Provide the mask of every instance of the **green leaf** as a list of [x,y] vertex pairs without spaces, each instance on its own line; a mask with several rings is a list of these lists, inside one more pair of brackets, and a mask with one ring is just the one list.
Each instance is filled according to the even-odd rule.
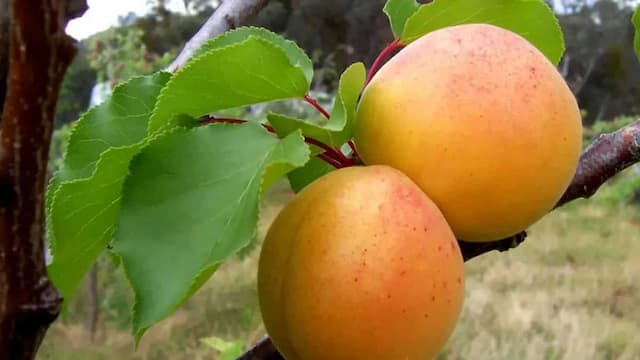
[[256,123],[251,122],[244,124],[217,124],[186,130],[176,130],[153,141],[136,156],[130,167],[130,175],[125,183],[119,220],[112,249],[120,256],[127,276],[135,293],[133,325],[137,342],[145,330],[171,313],[203,284],[221,262],[248,244],[256,234],[260,195],[270,183],[294,168],[302,166],[308,161],[309,151],[300,132],[293,133],[283,139],[278,139]]
[[73,126],[63,161],[55,176],[55,186],[61,182],[90,177],[94,171],[100,155],[108,148],[126,146],[136,143],[146,136],[147,122],[161,88],[166,84],[170,77],[169,73],[161,72],[153,75],[133,78],[117,86],[108,100],[84,113]]
[[420,4],[414,0],[388,0],[383,9],[389,20],[395,38],[400,38],[403,32],[406,21],[419,8]]
[[352,137],[352,126],[355,116],[358,99],[364,85],[366,76],[366,72],[364,64],[360,63],[355,63],[348,67],[343,73],[340,78],[336,100],[331,113],[331,122],[336,123],[336,128],[340,127],[341,145]]
[[304,167],[296,169],[287,174],[288,179],[293,191],[297,193],[316,179],[336,169],[324,161],[317,157],[312,157]]
[[155,101],[161,89],[171,76],[167,72],[153,75],[134,78],[118,86],[107,101],[85,113],[75,125],[69,140],[63,164],[50,183],[47,192],[47,229],[53,260],[48,269],[49,275],[64,297],[68,300],[86,272],[111,240],[112,230],[117,217],[121,188],[130,160],[139,149],[146,134],[147,123]]
[[[266,115],[269,122],[279,136],[285,136],[297,130],[301,130],[304,135],[311,137],[333,147],[336,147],[340,145],[337,133],[321,125],[302,119],[295,118],[290,116],[276,113],[270,113]],[[322,152],[320,148],[313,146],[313,153],[316,154]],[[327,121],[327,126],[330,124]]]
[[184,114],[197,118],[215,111],[230,108],[269,101],[303,96],[310,88],[302,68],[291,65],[286,52],[280,47],[267,40],[252,35],[242,42],[210,50],[187,64],[175,74],[161,93],[149,123],[149,134],[164,128],[176,126],[170,122],[177,115]]
[[258,37],[264,39],[281,48],[286,54],[291,65],[300,68],[304,73],[309,85],[313,77],[313,64],[311,60],[306,54],[295,42],[288,40],[277,34],[263,28],[253,27],[241,27],[234,30],[229,31],[208,41],[200,47],[193,57],[194,58],[211,50],[223,47],[241,42],[252,36]]
[[543,0],[435,0],[431,3],[422,5],[406,22],[401,39],[401,43],[408,44],[422,36],[437,29],[460,24],[481,23],[490,24],[504,28],[521,35],[539,49],[553,63],[557,65],[564,51],[564,43],[562,31],[553,12]]
[[220,353],[218,359],[221,360],[233,360],[242,355],[243,351],[243,343],[239,341],[234,341],[232,342],[226,341],[217,337],[210,337],[199,340],[203,343],[209,347],[215,349]]
[[109,149],[101,156],[96,171],[92,177],[61,184],[53,197],[48,224],[54,241],[51,245],[53,260],[48,268],[48,272],[56,287],[63,295],[66,300],[70,299],[74,291],[94,262],[112,240],[114,225],[117,219],[120,202],[120,195],[130,160],[140,149],[140,144],[127,147]]
[[355,63],[348,67],[343,73],[340,78],[337,96],[330,118],[325,124],[316,124],[300,119],[293,118],[285,115],[277,114],[268,114],[267,118],[276,131],[280,136],[284,136],[295,130],[300,129],[304,135],[323,142],[332,147],[338,147],[343,144],[352,137],[352,123],[355,116],[356,106],[359,95],[364,85],[365,77],[365,66],[361,63]]
[[634,40],[634,46],[637,57],[640,59],[640,6],[639,6],[634,13],[632,20],[635,29]]

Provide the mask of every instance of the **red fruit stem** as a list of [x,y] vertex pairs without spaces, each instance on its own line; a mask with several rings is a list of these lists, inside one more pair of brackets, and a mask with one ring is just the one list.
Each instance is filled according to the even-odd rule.
[[312,106],[319,112],[327,119],[329,119],[330,115],[328,111],[323,108],[318,102],[318,101],[314,99],[307,94],[304,95],[304,100]]
[[[353,162],[349,159],[340,151],[331,147],[320,141],[311,137],[305,136],[304,141],[308,144],[316,146],[324,150],[324,153],[319,154],[318,157],[336,168],[340,168],[354,165]],[[201,120],[201,124],[222,123],[240,124],[248,122],[244,119],[217,117],[211,116]],[[272,126],[265,124],[261,125],[268,131],[275,134],[275,130]]]
[[333,158],[339,161],[342,166],[341,167],[351,166],[353,165],[350,159],[349,159],[338,149],[331,148],[331,147],[316,139],[305,136],[305,141],[309,144],[317,146],[325,150],[325,153],[331,153]]
[[325,153],[318,154],[317,157],[318,157],[330,165],[337,169],[339,169],[350,165],[345,165],[330,156],[325,152]]
[[355,145],[353,141],[354,140],[350,140],[349,139],[348,144],[352,151],[354,155],[358,155]]
[[404,47],[405,45],[401,43],[398,39],[396,39],[385,47],[374,61],[369,71],[365,82],[365,86],[369,84],[369,83],[373,77],[378,71],[382,66],[387,58],[391,56],[393,52]]
[[[330,113],[319,104],[317,100],[314,99],[307,94],[305,94],[304,99],[306,102],[310,104],[323,115],[326,119],[330,119]],[[342,167],[355,165],[355,163],[350,159],[343,155],[339,149],[325,148],[317,144],[314,144],[328,151],[335,151],[336,158],[340,159],[340,160],[343,165]],[[356,158],[358,155],[352,140],[349,140],[349,144]],[[325,144],[321,143],[321,144],[326,146]],[[318,140],[312,139],[316,141]]]

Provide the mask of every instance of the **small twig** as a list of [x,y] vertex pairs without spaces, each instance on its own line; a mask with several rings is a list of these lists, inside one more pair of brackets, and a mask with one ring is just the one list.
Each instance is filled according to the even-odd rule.
[[471,259],[488,252],[496,250],[502,252],[507,251],[520,245],[526,238],[528,234],[524,231],[507,238],[490,242],[467,242],[462,240],[458,240],[459,245],[465,262]]
[[570,186],[556,206],[557,207],[577,198],[588,198],[593,195],[604,182],[623,170],[640,161],[640,120],[611,133],[599,135],[590,145],[582,155],[575,175]]
[[238,356],[237,360],[286,360],[279,353],[271,341],[268,337],[263,337],[251,348],[239,357]]
[[[303,139],[308,144],[316,146],[324,150],[324,153],[319,154],[318,157],[336,168],[340,168],[354,165],[353,164],[352,160],[348,158],[339,150],[331,147],[316,139],[306,136]],[[200,121],[201,124],[222,123],[241,124],[247,122],[247,120],[234,118],[228,118],[210,116]],[[272,126],[265,124],[261,125],[268,131],[275,134],[276,132]]]
[[305,141],[309,144],[317,146],[324,150],[325,150],[325,154],[330,154],[332,158],[338,161],[341,166],[339,167],[353,166],[352,161],[345,156],[339,149],[335,149],[327,145],[320,141],[310,137],[305,136]]
[[[599,135],[581,156],[577,170],[571,183],[555,207],[556,208],[578,198],[588,198],[594,194],[602,184],[626,168],[640,161],[640,120],[611,133]],[[506,251],[517,246],[524,241],[527,233],[523,232],[505,239],[486,243],[476,243],[459,241],[465,261],[494,250]]]
[[375,60],[368,72],[367,77],[365,83],[365,87],[371,81],[373,77],[382,66],[387,58],[392,55],[393,52],[404,47],[404,44],[400,43],[400,41],[396,39],[384,48]]
[[[556,208],[566,203],[579,198],[587,198],[594,194],[601,185],[619,172],[640,161],[640,121],[637,121],[612,133],[600,135],[588,148],[581,157],[576,174],[564,195],[558,203]],[[527,234],[523,231],[513,236],[500,240],[482,243],[459,241],[460,247],[465,261],[494,250],[506,251],[516,247],[524,241]],[[275,351],[273,345],[268,338],[264,338],[251,349],[236,360],[282,360],[282,356]]]
[[175,60],[168,66],[167,71],[174,72],[184,65],[193,55],[200,46],[208,40],[227,31],[246,24],[252,20],[258,13],[261,9],[265,7],[269,0],[234,0],[232,1],[224,1],[220,5],[192,38],[187,42],[182,50]]
[[319,112],[327,119],[331,118],[330,117],[330,113],[321,106],[318,101],[314,99],[307,94],[304,95],[304,100],[312,106]]

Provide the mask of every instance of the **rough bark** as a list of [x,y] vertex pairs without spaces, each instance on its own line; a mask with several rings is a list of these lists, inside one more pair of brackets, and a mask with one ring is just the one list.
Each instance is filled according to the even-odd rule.
[[53,128],[55,107],[61,83],[66,69],[76,53],[75,42],[63,32],[69,18],[82,12],[86,6],[84,1],[42,0],[14,0],[10,2],[9,25],[9,45],[7,90],[2,117],[2,129],[0,133],[0,359],[33,359],[44,335],[51,322],[57,317],[62,298],[47,279],[44,255],[44,191],[49,147]]
[[9,44],[9,0],[0,0],[0,120],[2,116],[2,112],[7,86],[7,79]]
[[599,135],[590,145],[582,155],[578,168],[571,184],[556,207],[563,205],[568,202],[580,198],[588,198],[594,194],[602,184],[621,171],[640,161],[640,120],[611,133]]
[[174,72],[184,65],[188,60],[201,45],[209,39],[227,31],[246,24],[252,20],[261,9],[265,7],[269,0],[235,0],[231,1],[224,1],[214,12],[211,16],[200,29],[186,44],[181,52],[167,69],[169,71]]

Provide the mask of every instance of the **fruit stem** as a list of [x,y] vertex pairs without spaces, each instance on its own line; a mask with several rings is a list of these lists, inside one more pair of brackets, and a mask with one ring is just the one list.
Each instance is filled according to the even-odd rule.
[[309,144],[317,146],[325,150],[325,154],[331,154],[333,159],[338,160],[341,165],[341,167],[352,166],[352,161],[343,154],[339,149],[335,149],[331,147],[316,139],[305,136],[305,141]]
[[[317,156],[336,168],[340,168],[354,165],[353,161],[345,156],[339,149],[335,149],[324,143],[316,139],[306,136],[303,139],[308,144],[316,146],[325,151]],[[222,123],[240,124],[248,122],[244,119],[242,119],[210,116],[200,121],[201,124]],[[275,134],[275,130],[272,126],[265,124],[260,124],[268,131]]]
[[393,52],[404,47],[405,45],[401,43],[399,39],[396,39],[385,47],[374,61],[370,69],[365,82],[365,86],[369,84],[373,77],[382,66],[387,58],[390,57]]
[[337,169],[338,169],[345,167],[350,165],[344,165],[339,161],[338,161],[331,157],[325,152],[317,155],[318,157],[330,165]]
[[322,107],[317,100],[313,99],[310,95],[306,94],[304,96],[304,100],[312,106],[319,112],[327,119],[331,118],[329,112]]
[[357,151],[354,143],[353,140],[349,140],[348,143],[348,144],[352,151],[354,155],[358,155],[358,152]]

